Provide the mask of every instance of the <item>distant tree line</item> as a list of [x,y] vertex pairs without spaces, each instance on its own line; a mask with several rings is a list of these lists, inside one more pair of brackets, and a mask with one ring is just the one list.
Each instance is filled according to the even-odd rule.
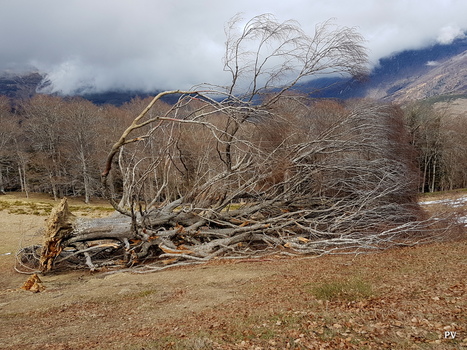
[[[105,156],[116,138],[125,127],[148,103],[148,99],[135,99],[119,108],[111,105],[98,106],[81,98],[67,98],[45,95],[37,95],[28,100],[13,103],[6,97],[0,96],[0,193],[11,191],[50,193],[54,198],[66,196],[82,196],[85,202],[89,202],[92,196],[101,197],[102,193],[100,178],[104,165]],[[416,150],[415,157],[420,170],[419,187],[420,192],[430,192],[467,187],[467,139],[464,134],[467,129],[467,119],[460,116],[448,115],[424,103],[414,103],[404,107],[405,123],[410,134],[410,142]],[[205,139],[204,131],[192,126],[192,130],[184,130],[175,146],[179,149],[179,173],[170,180],[187,184],[195,181],[200,171],[199,164],[195,164],[196,152],[202,147],[184,146],[191,141]],[[323,114],[322,120],[331,120],[340,103],[323,101],[316,109],[315,113]],[[120,178],[116,183],[122,186],[129,181],[130,171],[120,156]],[[281,102],[282,113],[292,115],[297,112],[297,102],[290,103]],[[152,113],[158,113],[171,109],[169,104],[159,101]],[[277,128],[275,138],[284,133],[279,125],[269,125],[269,128]],[[310,116],[295,117],[300,119],[299,123],[306,123]]]

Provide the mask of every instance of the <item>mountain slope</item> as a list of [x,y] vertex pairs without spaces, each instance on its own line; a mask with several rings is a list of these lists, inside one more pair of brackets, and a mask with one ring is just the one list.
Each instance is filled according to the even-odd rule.
[[[359,81],[348,78],[328,78],[315,80],[298,86],[298,90],[309,93],[314,92],[314,96],[343,99],[369,97],[382,100],[400,102],[410,99],[419,99],[441,94],[464,94],[466,89],[464,82],[466,77],[464,71],[466,64],[467,38],[456,40],[449,45],[436,44],[419,50],[407,50],[382,59],[365,81]],[[436,83],[428,83],[437,76]]]
[[13,99],[19,99],[28,98],[34,95],[36,92],[37,87],[38,87],[43,79],[43,76],[36,72],[32,72],[34,73],[18,74],[8,73],[0,76],[0,95],[3,95]]
[[431,70],[411,81],[403,88],[397,90],[387,97],[396,102],[400,102],[408,100],[418,100],[440,95],[457,94],[467,94],[467,51],[464,52],[451,58],[444,62],[436,64]]
[[[298,91],[311,94],[316,97],[349,99],[354,98],[369,97],[386,101],[402,102],[408,100],[421,99],[437,95],[454,94],[467,94],[467,37],[455,41],[448,45],[437,44],[418,50],[407,50],[382,59],[365,81],[359,81],[348,78],[326,78],[314,80],[297,86]],[[14,99],[20,99],[32,96],[44,81],[44,76],[36,72],[22,75],[0,75],[0,95],[5,95]],[[108,104],[120,105],[137,96],[146,97],[153,94],[134,91],[109,91],[102,93],[90,94],[83,97],[97,104]]]

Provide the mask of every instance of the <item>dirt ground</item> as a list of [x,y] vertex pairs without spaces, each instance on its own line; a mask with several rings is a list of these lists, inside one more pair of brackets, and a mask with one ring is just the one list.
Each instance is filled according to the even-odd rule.
[[45,216],[17,213],[3,209],[0,213],[0,349],[286,349],[467,349],[467,240],[458,238],[454,241],[387,250],[376,254],[320,257],[304,259],[279,257],[259,260],[219,261],[204,265],[171,269],[149,274],[120,273],[112,274],[80,271],[40,276],[46,289],[38,294],[19,289],[29,276],[14,272],[14,254],[24,233],[33,232],[42,226]]

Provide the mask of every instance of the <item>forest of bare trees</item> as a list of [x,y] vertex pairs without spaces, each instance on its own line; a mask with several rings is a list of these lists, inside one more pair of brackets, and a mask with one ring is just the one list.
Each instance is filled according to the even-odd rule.
[[[124,129],[133,117],[141,112],[150,101],[138,99],[119,107],[109,105],[97,106],[81,98],[71,99],[45,95],[37,95],[28,101],[12,101],[0,95],[0,118],[2,127],[0,131],[0,193],[15,191],[22,191],[27,196],[29,192],[47,193],[56,198],[67,196],[81,196],[87,203],[93,198],[103,197],[100,178],[107,152],[115,141],[120,131]],[[467,143],[464,132],[467,128],[467,120],[462,116],[452,116],[436,110],[425,104],[421,103],[404,106],[405,122],[411,135],[411,142],[417,153],[417,161],[420,172],[419,185],[420,192],[432,192],[467,187],[467,171],[464,165],[467,161]],[[321,112],[324,120],[328,111],[332,116],[333,106],[342,104],[342,102],[322,102]],[[171,106],[159,100],[152,112],[168,110]],[[293,113],[295,107],[291,104],[289,113]]]
[[445,110],[436,109],[433,105],[423,101],[410,103],[404,106],[407,127],[411,136],[411,142],[417,151],[417,162],[420,172],[419,188],[420,192],[431,192],[467,188],[467,155],[467,141],[465,137],[465,130],[467,130],[467,118],[463,115],[448,114]]
[[[166,91],[151,99],[133,101],[121,107],[96,106],[85,100],[39,95],[11,106],[5,98],[0,101],[2,123],[0,165],[2,190],[46,192],[57,198],[74,195],[90,201],[94,195],[108,198],[121,217],[92,222],[70,222],[65,203],[62,208],[63,224],[69,229],[60,231],[59,244],[43,250],[42,270],[50,270],[54,260],[86,264],[90,268],[113,263],[117,257],[129,267],[146,260],[146,269],[159,269],[161,261],[176,264],[205,262],[218,256],[247,257],[268,254],[317,254],[375,249],[421,239],[426,223],[417,202],[418,189],[433,191],[448,187],[465,186],[465,172],[456,165],[457,147],[463,147],[440,134],[457,131],[455,126],[441,123],[439,118],[413,106],[407,109],[367,100],[343,101],[321,100],[297,93],[293,88],[304,79],[335,73],[361,76],[366,74],[366,55],[362,37],[353,28],[339,28],[329,22],[317,27],[314,35],[306,35],[294,21],[279,23],[269,14],[254,18],[239,30],[237,17],[226,28],[225,70],[232,78],[228,87],[202,85],[187,91]],[[178,96],[178,103],[168,104],[161,101],[168,95]]]

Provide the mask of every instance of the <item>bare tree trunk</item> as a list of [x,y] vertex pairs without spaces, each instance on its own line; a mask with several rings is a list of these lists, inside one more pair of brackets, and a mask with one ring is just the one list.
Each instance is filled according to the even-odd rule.
[[435,156],[433,159],[432,168],[431,185],[430,193],[431,192],[435,192],[436,174],[437,161],[437,157]]
[[0,165],[0,195],[3,194],[5,194],[5,191],[3,177],[3,168],[1,164]]
[[85,153],[83,147],[85,146],[81,144],[81,148],[79,154],[79,158],[81,161],[81,166],[83,181],[85,198],[85,202],[87,205],[90,201],[91,194],[90,181],[90,176],[88,172],[88,170],[86,158]]
[[122,208],[126,208],[130,207],[130,193],[131,189],[130,188],[131,180],[130,178],[131,174],[129,170],[123,163],[123,154],[124,148],[122,147],[119,152],[118,158],[118,162],[119,168],[122,178],[122,196],[118,205],[118,206]]
[[25,193],[26,197],[29,198],[29,189],[26,174],[26,165],[24,159],[20,158],[20,161],[18,165],[18,171],[20,182],[21,187],[21,191]]
[[58,192],[56,183],[54,177],[52,173],[49,173],[49,178],[52,191],[52,192],[55,202],[58,198]]
[[27,191],[25,189],[26,187],[24,182],[23,175],[22,171],[21,164],[18,164],[18,169],[17,167],[18,172],[18,176],[20,181],[20,185],[21,191],[22,192],[26,193],[27,196]]
[[423,177],[422,188],[421,192],[424,193],[425,191],[425,186],[427,189],[429,193],[431,188],[429,182],[429,174],[430,162],[431,156],[430,156],[427,154],[426,153],[424,157],[423,172]]

